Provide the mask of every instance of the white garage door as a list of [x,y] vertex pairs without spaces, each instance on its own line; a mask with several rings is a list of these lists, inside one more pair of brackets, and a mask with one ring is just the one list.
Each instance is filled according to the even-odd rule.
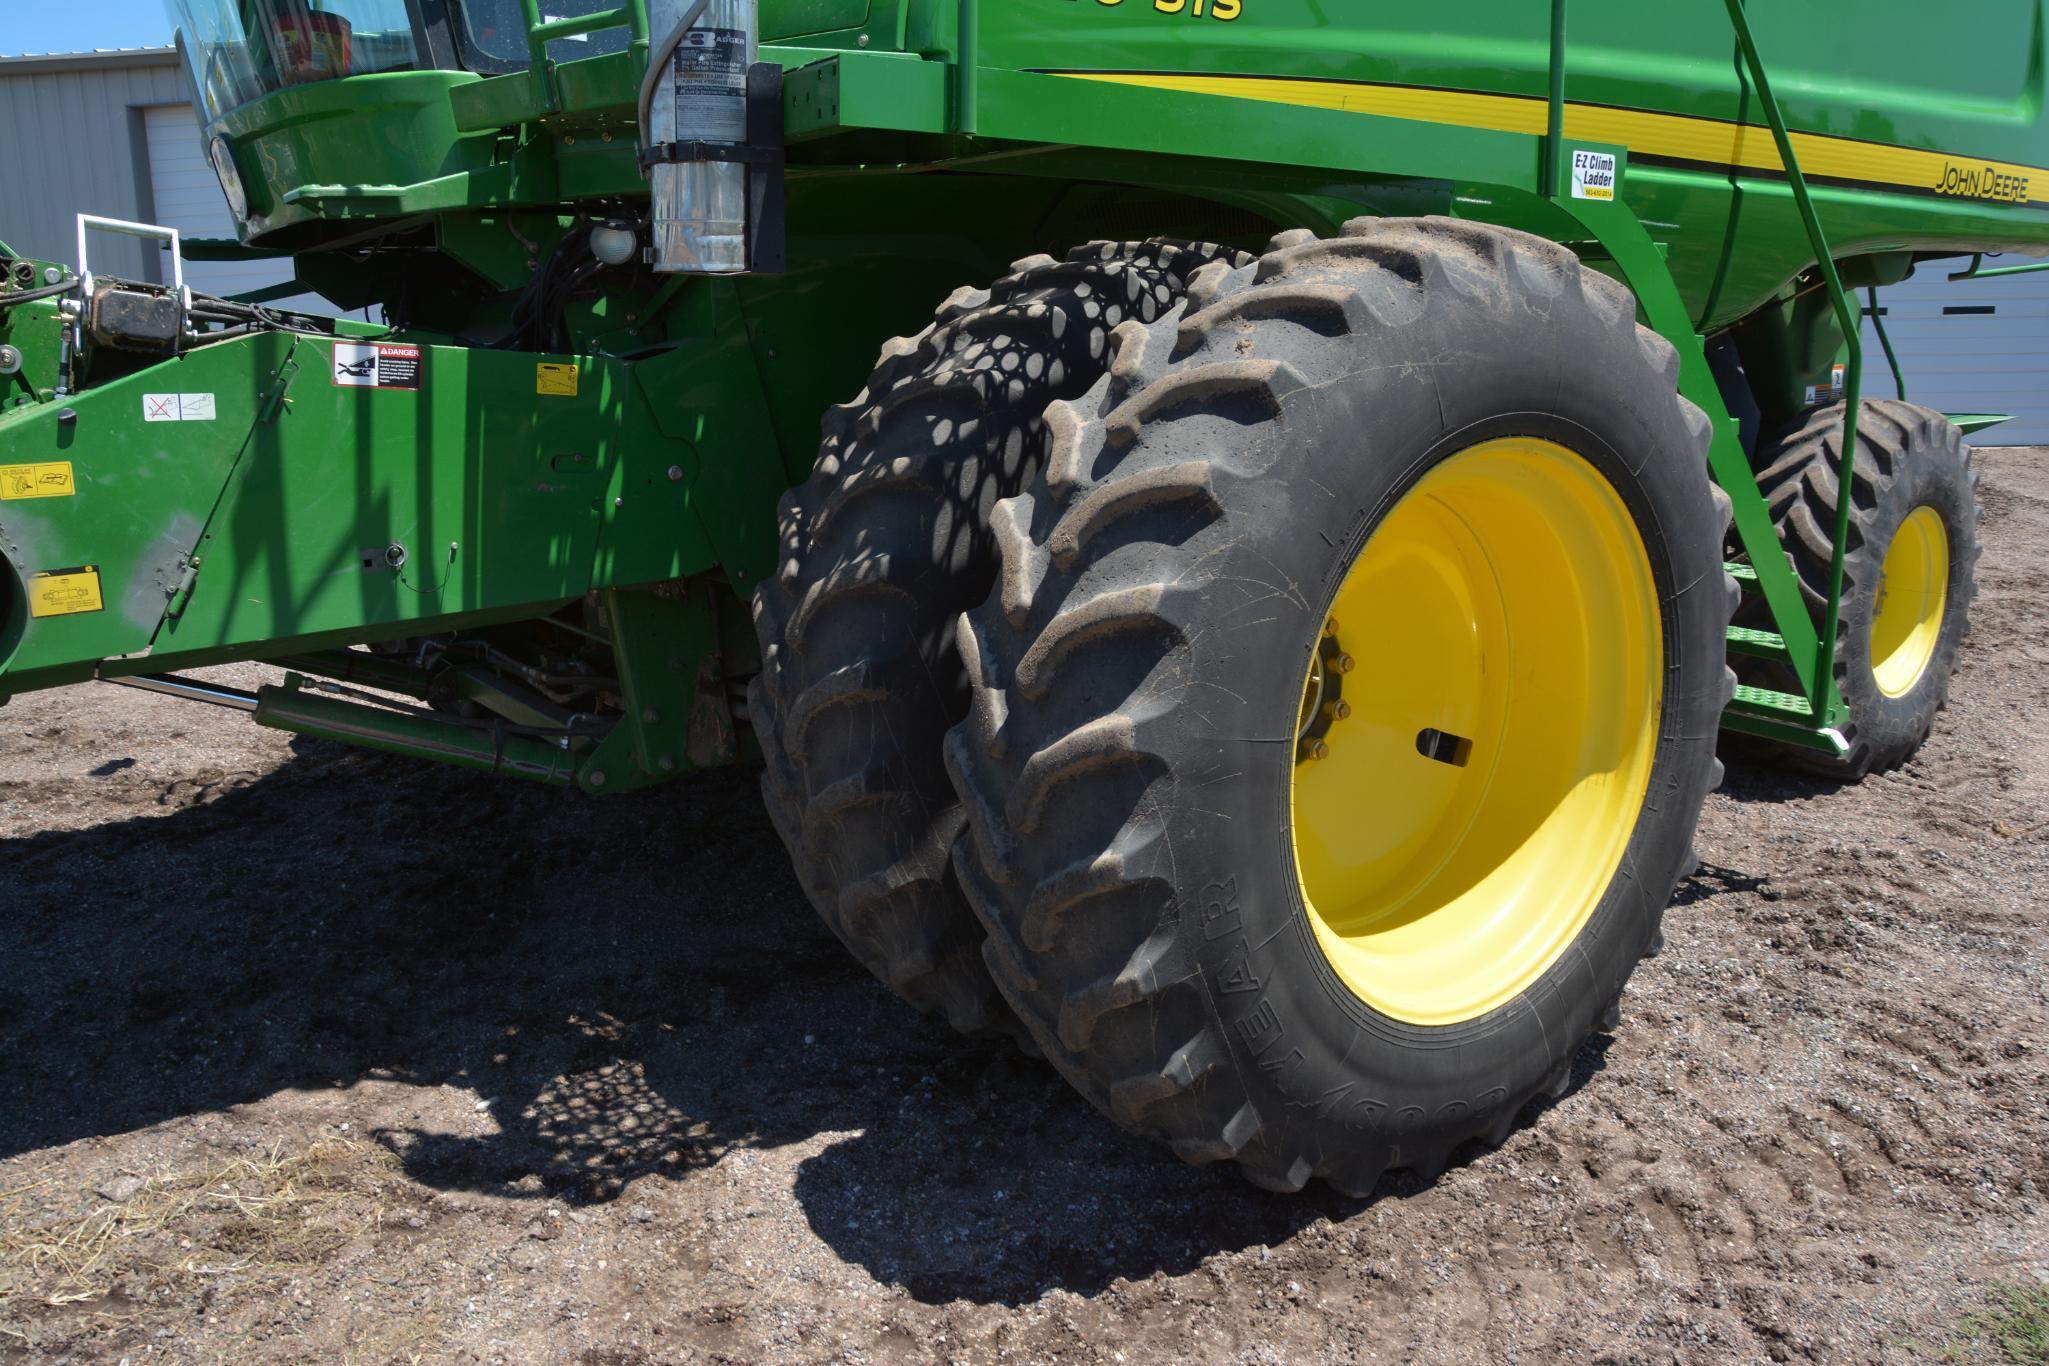
[[[233,239],[236,231],[216,176],[206,157],[196,119],[190,105],[147,107],[144,114],[155,224],[175,228],[188,237]],[[195,291],[224,296],[240,294],[292,279],[290,266],[272,262],[186,262],[186,280]],[[333,307],[316,295],[278,301],[276,306],[332,315]]]
[[[1952,282],[1948,277],[1969,265],[1969,259],[1921,263],[1913,279],[1878,292],[1884,323],[1902,363],[1911,401],[1950,413],[2011,413],[2016,419],[1977,436],[1978,444],[2049,444],[2049,273]],[[1890,398],[1895,391],[1878,342],[1866,324],[1866,394]],[[1988,265],[2026,264],[2028,257],[2008,257],[1990,261]]]

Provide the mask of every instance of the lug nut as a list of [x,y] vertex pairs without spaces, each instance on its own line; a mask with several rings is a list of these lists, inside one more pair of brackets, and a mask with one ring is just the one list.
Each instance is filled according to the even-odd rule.
[[1348,719],[1352,713],[1352,709],[1349,703],[1340,700],[1335,707],[1335,717],[1339,720]]
[[1311,742],[1307,748],[1307,757],[1312,760],[1320,761],[1328,757],[1330,752],[1327,743],[1319,739]]
[[1338,621],[1333,617],[1326,620],[1324,631],[1324,636],[1333,638],[1338,634]]
[[1355,667],[1355,661],[1347,652],[1339,655],[1336,665],[1340,673],[1351,673]]

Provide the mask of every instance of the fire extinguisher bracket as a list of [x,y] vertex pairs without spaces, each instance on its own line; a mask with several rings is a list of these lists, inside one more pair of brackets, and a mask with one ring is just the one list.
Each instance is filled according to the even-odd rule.
[[748,225],[748,273],[781,274],[786,261],[784,71],[778,63],[758,62],[749,66],[746,89],[746,143],[738,144],[690,140],[656,144],[646,149],[640,159],[643,172],[657,165],[718,162],[744,165],[747,169]]
[[782,149],[749,145],[718,143],[699,141],[663,143],[644,152],[641,160],[644,169],[665,163],[716,162],[740,163],[752,166],[781,166],[784,161]]

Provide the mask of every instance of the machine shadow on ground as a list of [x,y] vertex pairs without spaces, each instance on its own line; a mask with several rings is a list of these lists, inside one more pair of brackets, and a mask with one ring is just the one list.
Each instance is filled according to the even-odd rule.
[[[848,958],[803,902],[746,772],[705,775],[668,791],[598,802],[301,742],[279,770],[174,813],[13,841],[0,854],[0,960],[15,966],[0,989],[0,1090],[22,1099],[0,1113],[0,1156],[226,1111],[286,1091],[333,1092],[333,1123],[353,1112],[345,1089],[369,1080],[422,1088],[421,1121],[365,1125],[424,1187],[605,1205],[647,1175],[687,1182],[734,1151],[831,1140],[798,1164],[795,1191],[813,1231],[841,1256],[922,1299],[1025,1302],[1056,1286],[1090,1294],[1118,1279],[1187,1272],[1215,1252],[1283,1241],[1310,1222],[1360,1207],[1325,1190],[1294,1201],[1267,1196],[1222,1170],[1197,1171],[1112,1128],[1043,1065],[1004,1043],[964,1041],[896,1003]],[[450,1122],[482,1103],[498,1132],[477,1137]],[[1400,1175],[1382,1184],[1380,1199],[1414,1192],[1421,1183]],[[1599,1038],[1580,1057],[1579,1080],[1601,1064]]]
[[[817,1146],[796,1164],[795,1193],[811,1228],[836,1254],[925,1301],[1026,1302],[1055,1287],[1091,1294],[1119,1279],[1188,1272],[1216,1253],[1284,1241],[1310,1222],[1360,1208],[1324,1189],[1294,1201],[1266,1195],[1219,1168],[1200,1172],[1111,1127],[1046,1067],[1005,1043],[965,1041],[900,1005],[847,957],[803,901],[757,798],[752,771],[705,775],[658,793],[597,801],[298,740],[288,762],[247,782],[228,777],[161,795],[182,810],[9,842],[0,848],[0,1080],[0,1157],[181,1121],[279,1135],[273,1112],[240,1117],[234,1109],[293,1091],[307,1126],[373,1134],[425,1188],[605,1207],[647,1176],[687,1184],[737,1150]],[[1379,1197],[1413,1192],[1421,1183],[1397,1175]],[[1581,1055],[1580,1078],[1600,1064],[1600,1039]]]

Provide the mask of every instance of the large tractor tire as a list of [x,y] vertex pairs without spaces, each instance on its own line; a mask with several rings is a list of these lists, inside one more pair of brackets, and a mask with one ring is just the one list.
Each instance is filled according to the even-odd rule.
[[[1871,401],[1860,405],[1859,438],[1835,657],[1835,680],[1850,715],[1840,729],[1849,747],[1840,757],[1789,747],[1781,753],[1795,765],[1824,775],[1851,779],[1897,767],[1918,752],[1947,703],[1949,684],[1969,626],[1979,549],[1975,470],[1960,431],[1940,413],[1899,401]],[[1838,511],[1845,405],[1838,404],[1809,412],[1760,451],[1758,479],[1818,630],[1824,629]],[[1781,691],[1800,692],[1797,680],[1785,666],[1758,662],[1759,681]],[[1771,629],[1769,616],[1755,600],[1744,608],[1759,627]]]
[[955,885],[948,854],[962,821],[940,757],[945,731],[966,712],[967,694],[953,635],[958,614],[987,595],[996,569],[988,516],[997,501],[1027,487],[1045,458],[1047,405],[1087,392],[1109,365],[1108,332],[1126,319],[1149,323],[1174,307],[1197,268],[1239,255],[1214,246],[1152,242],[1084,246],[1064,261],[1031,257],[987,290],[964,288],[948,299],[922,334],[888,343],[863,394],[828,414],[815,474],[782,503],[778,572],[756,593],[755,614],[765,667],[750,688],[749,707],[767,759],[762,791],[813,906],[858,959],[904,999],[970,1033],[1018,1030],[981,963],[981,931]]
[[1579,1044],[1612,1020],[1628,974],[1654,945],[1707,792],[1717,784],[1716,727],[1733,689],[1723,640],[1737,593],[1721,562],[1728,503],[1708,481],[1708,420],[1677,396],[1674,349],[1636,323],[1633,297],[1557,245],[1515,232],[1435,218],[1355,222],[1334,240],[1284,233],[1257,264],[1198,275],[1184,315],[1118,328],[1111,374],[1083,399],[1048,411],[1054,442],[1043,478],[996,510],[1000,583],[961,626],[975,707],[948,738],[948,761],[971,823],[955,854],[998,982],[1050,1060],[1110,1117],[1197,1162],[1233,1160],[1259,1185],[1293,1191],[1315,1176],[1361,1196],[1391,1167],[1432,1175],[1469,1139],[1501,1140],[1531,1097],[1562,1092]]

